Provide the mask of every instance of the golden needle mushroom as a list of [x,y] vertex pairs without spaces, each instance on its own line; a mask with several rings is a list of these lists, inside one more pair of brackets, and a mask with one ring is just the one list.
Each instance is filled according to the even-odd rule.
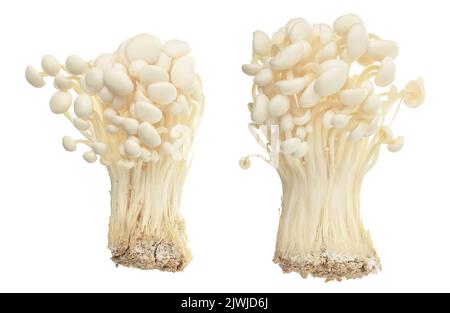
[[[396,43],[367,32],[364,22],[353,13],[338,18],[332,26],[323,23],[311,25],[302,18],[292,19],[270,37],[262,31],[255,31],[253,37],[253,55],[251,63],[243,66],[243,71],[254,78],[250,107],[252,122],[248,127],[270,157],[256,155],[274,165],[281,178],[283,189],[282,206],[274,262],[279,264],[284,272],[297,272],[306,278],[309,274],[329,280],[348,278],[358,278],[381,270],[380,262],[369,234],[362,225],[359,207],[360,188],[363,178],[376,162],[382,145],[387,145],[388,151],[397,152],[403,147],[404,137],[394,137],[390,127],[402,101],[409,107],[418,107],[424,100],[423,80],[419,79],[411,82],[399,93],[393,84],[395,77],[395,59],[398,55],[398,47]],[[251,164],[247,156],[240,161],[240,166],[247,169]],[[387,121],[390,110],[397,101],[397,108],[391,118]]]
[[170,40],[162,44],[158,38],[149,34],[141,34],[122,43],[114,54],[100,54],[94,61],[88,62],[75,55],[69,56],[63,66],[54,56],[47,55],[42,58],[42,72],[30,66],[26,70],[26,78],[33,87],[44,87],[44,78],[53,79],[53,85],[57,90],[50,99],[50,108],[53,113],[65,116],[81,134],[81,140],[64,136],[62,142],[66,151],[75,151],[80,144],[87,146],[82,158],[93,164],[98,159],[107,168],[111,181],[111,214],[109,226],[109,248],[112,254],[112,260],[117,264],[144,269],[158,269],[164,271],[181,271],[191,259],[184,228],[184,222],[179,212],[180,199],[185,178],[188,172],[190,151],[203,112],[204,100],[200,77],[196,74],[194,61],[190,55],[190,47],[185,41]]

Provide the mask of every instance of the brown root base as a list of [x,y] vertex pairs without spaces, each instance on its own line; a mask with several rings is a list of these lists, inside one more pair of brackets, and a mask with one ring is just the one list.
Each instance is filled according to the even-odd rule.
[[110,248],[112,255],[112,261],[119,265],[145,270],[156,269],[162,271],[175,272],[183,270],[186,264],[186,258],[178,248],[172,243],[161,241],[157,242],[139,242],[131,246],[115,248]]
[[314,277],[325,278],[327,282],[337,280],[335,281],[340,281],[343,279],[354,279],[361,278],[370,274],[374,274],[381,270],[381,266],[378,257],[376,256],[370,258],[346,256],[341,257],[331,256],[325,253],[315,255],[311,255],[294,259],[276,256],[273,261],[281,267],[284,273],[297,272],[304,278],[307,278],[310,274]]

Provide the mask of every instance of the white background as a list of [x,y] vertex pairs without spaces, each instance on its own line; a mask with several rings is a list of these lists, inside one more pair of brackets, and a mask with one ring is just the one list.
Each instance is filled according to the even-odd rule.
[[[448,31],[450,23],[444,1],[254,1],[41,1],[0,1],[1,71],[0,235],[0,291],[212,291],[237,292],[250,291],[297,292],[320,291],[416,291],[449,290],[450,188],[450,128]],[[397,60],[397,84],[402,87],[408,80],[424,76],[428,98],[423,106],[414,110],[402,108],[394,128],[395,133],[406,137],[406,147],[398,154],[383,152],[377,166],[366,178],[362,194],[362,208],[366,226],[370,229],[383,266],[383,272],[360,280],[326,284],[319,279],[302,280],[298,274],[282,274],[280,268],[272,263],[281,193],[278,175],[267,165],[255,160],[249,171],[242,171],[237,164],[243,154],[260,151],[247,129],[249,118],[246,106],[250,98],[251,79],[242,74],[240,65],[250,61],[252,32],[257,29],[272,33],[292,17],[301,16],[312,22],[333,22],[336,17],[354,11],[364,19],[369,31],[399,43],[402,52]],[[41,55],[52,53],[62,60],[72,53],[90,59],[102,52],[113,52],[120,42],[140,32],[150,32],[164,39],[179,38],[190,42],[199,72],[203,78],[207,105],[202,126],[196,140],[194,163],[185,187],[182,206],[194,259],[184,272],[176,274],[115,268],[106,247],[109,210],[109,177],[102,165],[84,163],[80,151],[70,154],[62,149],[60,142],[63,135],[76,133],[63,117],[53,115],[47,107],[52,88],[33,89],[24,80],[24,68],[29,64],[39,67]]]

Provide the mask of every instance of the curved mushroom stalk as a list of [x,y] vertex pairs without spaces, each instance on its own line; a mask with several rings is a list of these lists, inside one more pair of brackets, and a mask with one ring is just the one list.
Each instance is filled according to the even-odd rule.
[[[404,143],[404,137],[394,137],[391,126],[403,101],[409,107],[417,107],[424,101],[423,80],[419,79],[408,83],[405,89],[399,92],[393,84],[396,70],[394,60],[398,55],[398,47],[396,43],[367,32],[364,22],[353,13],[337,18],[332,27],[324,23],[311,25],[302,18],[292,19],[270,37],[261,31],[255,31],[253,38],[253,55],[251,64],[243,65],[244,74],[254,76],[253,99],[249,106],[252,122],[250,130],[266,152],[268,156],[258,156],[274,166],[280,175],[283,186],[283,199],[274,261],[286,272],[296,271],[306,278],[309,274],[330,280],[361,277],[381,269],[380,263],[369,234],[362,224],[359,211],[359,195],[364,175],[375,165],[382,145],[392,152],[400,151]],[[241,167],[250,168],[250,161],[247,157],[240,160]],[[391,110],[396,102],[398,107]]]
[[94,61],[88,62],[75,55],[69,56],[62,66],[55,57],[47,55],[42,58],[42,72],[30,66],[26,70],[26,78],[31,85],[39,88],[45,85],[45,78],[53,78],[53,85],[57,90],[49,101],[52,113],[64,115],[74,126],[83,138],[75,139],[69,136],[63,136],[63,146],[68,151],[75,151],[80,143],[88,148],[83,154],[84,160],[92,164],[98,160],[107,167],[111,180],[111,215],[109,227],[109,247],[113,255],[112,260],[117,264],[144,269],[157,269],[165,271],[181,271],[191,258],[184,229],[184,222],[180,214],[180,199],[185,178],[188,172],[191,146],[203,112],[204,99],[200,77],[196,74],[194,60],[189,56],[190,48],[186,42],[171,39],[163,45],[158,38],[149,34],[141,34],[122,43],[114,54],[100,54]]

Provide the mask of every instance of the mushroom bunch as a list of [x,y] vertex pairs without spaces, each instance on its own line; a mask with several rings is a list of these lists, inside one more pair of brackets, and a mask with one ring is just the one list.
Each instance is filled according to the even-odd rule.
[[183,184],[188,171],[188,159],[191,146],[203,112],[204,100],[201,81],[195,70],[195,63],[190,55],[190,47],[185,41],[169,40],[163,44],[157,37],[149,34],[140,34],[122,43],[114,54],[101,54],[92,61],[86,61],[78,56],[70,55],[62,66],[54,56],[47,55],[42,58],[40,71],[30,66],[26,70],[26,78],[33,87],[44,87],[46,78],[52,79],[56,91],[49,100],[50,109],[53,113],[63,115],[71,122],[84,138],[77,139],[67,136],[63,136],[62,143],[66,151],[75,151],[80,143],[89,147],[82,156],[87,162],[94,163],[99,157],[102,164],[106,166],[111,179],[111,213],[109,225],[108,246],[112,254],[112,260],[117,264],[144,269],[158,269],[164,271],[180,271],[186,266],[191,258],[184,229],[184,221],[180,214],[180,202]]
[[[253,55],[252,62],[243,66],[243,71],[254,78],[252,92],[253,100],[249,105],[252,121],[249,126],[251,133],[269,155],[254,155],[272,164],[280,175],[283,191],[276,247],[273,261],[279,265],[284,272],[298,272],[304,279],[309,275],[335,280],[359,278],[377,272],[381,269],[380,261],[372,242],[370,234],[364,227],[360,213],[360,192],[363,179],[368,171],[375,165],[382,145],[392,152],[400,151],[405,141],[402,136],[394,136],[391,126],[402,104],[412,108],[417,107],[424,101],[425,93],[422,79],[411,81],[400,92],[393,84],[396,72],[394,60],[399,55],[399,48],[395,42],[383,39],[368,32],[363,21],[353,13],[338,18],[332,26],[323,23],[311,25],[302,18],[292,19],[270,37],[260,30],[253,33]],[[251,166],[249,156],[240,160],[241,167],[245,169]],[[396,109],[391,110],[396,102]]]
[[178,160],[185,159],[188,155],[194,134],[203,111],[203,97],[201,81],[195,70],[194,60],[189,56],[190,48],[186,41],[170,40],[163,44],[157,37],[149,34],[140,34],[122,43],[114,54],[103,53],[92,61],[87,61],[76,55],[69,56],[63,66],[54,56],[45,55],[41,61],[42,72],[29,65],[26,70],[26,78],[31,85],[39,88],[45,85],[45,78],[52,79],[56,90],[49,102],[52,113],[65,115],[74,126],[86,138],[77,140],[67,136],[62,137],[63,146],[68,151],[75,151],[78,144],[84,144],[89,148],[82,156],[87,162],[94,163],[99,156],[104,165],[118,164],[127,168],[133,168],[137,161],[148,162],[157,162],[163,156]]
[[[389,125],[384,123],[389,110],[396,101],[401,100],[409,107],[417,107],[423,102],[424,96],[423,80],[419,79],[411,82],[400,92],[393,84],[396,70],[394,61],[400,50],[394,41],[382,39],[376,35],[368,32],[363,21],[353,13],[338,18],[332,26],[323,23],[311,25],[302,18],[294,18],[270,36],[260,30],[253,33],[253,56],[251,64],[242,65],[243,72],[254,77],[253,100],[249,105],[252,120],[251,129],[264,131],[269,142],[268,148],[263,145],[267,152],[273,152],[278,144],[282,153],[301,160],[309,151],[308,137],[316,131],[313,126],[319,118],[322,122],[322,129],[341,130],[340,134],[350,141],[356,142],[376,134],[391,152],[400,151],[403,145],[403,137],[394,137]],[[279,126],[281,143],[270,141],[267,131]],[[247,166],[243,160],[240,164]]]

